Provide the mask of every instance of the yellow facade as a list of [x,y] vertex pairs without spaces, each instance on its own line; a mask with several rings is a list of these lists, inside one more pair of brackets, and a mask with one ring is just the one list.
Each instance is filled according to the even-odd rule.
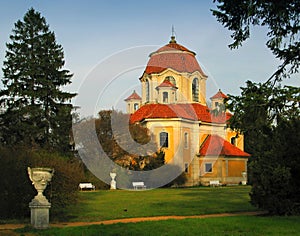
[[[198,72],[191,73],[179,73],[172,69],[167,69],[161,73],[149,75],[144,75],[141,80],[142,84],[142,104],[151,103],[157,103],[158,97],[158,93],[155,88],[161,84],[165,79],[169,77],[173,77],[176,82],[175,84],[178,89],[176,103],[190,103],[195,102],[192,98],[192,89],[191,91],[193,79],[197,78],[199,81],[198,89],[199,91],[199,104],[206,104],[206,80],[207,78],[202,75]],[[146,85],[149,81],[149,99],[146,98]]]
[[[186,185],[207,185],[210,180],[218,180],[223,184],[237,184],[245,180],[241,173],[247,171],[247,158],[243,156],[201,156],[199,152],[202,146],[210,135],[216,135],[227,141],[233,146],[243,152],[244,146],[244,140],[243,136],[230,129],[226,128],[226,120],[223,122],[215,122],[185,118],[178,115],[178,117],[170,116],[163,111],[159,112],[155,111],[148,111],[146,117],[140,117],[139,120],[143,125],[147,127],[154,136],[158,145],[165,153],[165,162],[180,166],[186,174],[188,178]],[[180,45],[173,38],[167,46],[171,48],[170,50],[165,46],[150,56],[150,61],[156,59],[151,57],[161,57],[159,61],[164,61],[164,65],[153,67],[149,64],[140,79],[141,85],[141,108],[157,104],[169,105],[184,104],[200,104],[206,107],[206,82],[208,78],[202,71],[197,62],[192,52]],[[212,101],[212,108],[207,107],[207,113],[225,101],[221,98],[217,98]],[[173,63],[174,59],[179,60],[185,56],[185,61]],[[170,67],[164,68],[169,63],[165,61],[169,58],[172,62]],[[188,71],[179,71],[186,67]],[[190,60],[188,64],[184,64],[186,60]],[[167,145],[164,141],[163,137],[167,140]],[[177,106],[172,106],[173,110]],[[153,116],[153,112],[158,113]],[[190,65],[194,65],[192,69]],[[194,67],[196,70],[192,71]]]

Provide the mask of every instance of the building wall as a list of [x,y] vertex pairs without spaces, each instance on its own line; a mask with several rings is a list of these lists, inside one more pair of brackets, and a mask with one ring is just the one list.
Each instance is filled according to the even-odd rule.
[[[148,119],[145,121],[148,129],[153,133],[158,146],[160,142],[159,137],[160,132],[167,132],[169,143],[168,148],[163,148],[165,155],[165,159],[167,163],[171,163],[180,166],[184,172],[186,168],[186,164],[188,164],[188,169],[187,174],[188,180],[186,184],[187,186],[200,185],[198,184],[207,185],[210,180],[218,180],[222,183],[227,183],[238,184],[243,180],[241,172],[247,171],[247,158],[230,158],[222,156],[196,157],[201,145],[209,134],[217,134],[231,142],[227,138],[233,136],[233,131],[229,134],[227,133],[228,129],[225,129],[225,125],[209,124],[203,124],[199,125],[199,122],[193,121],[189,121],[177,118],[178,119]],[[211,173],[205,173],[205,163],[213,163],[213,168]],[[188,136],[188,144],[186,148],[185,141],[185,132]]]
[[239,133],[237,137],[237,132],[232,130],[228,128],[226,131],[226,134],[225,139],[229,142],[231,142],[231,139],[234,138],[235,138],[235,143],[234,145],[243,151],[244,151],[244,135],[240,134]]
[[245,159],[229,159],[228,162],[228,177],[242,177],[242,172],[243,172],[247,170],[247,165],[246,167]]
[[[195,138],[199,138],[194,136],[197,133],[192,131],[195,126],[194,122],[186,121],[182,121],[182,119],[174,119],[162,120],[155,119],[151,120],[147,120],[146,123],[147,128],[153,133],[156,138],[156,143],[158,144],[158,148],[160,148],[159,143],[160,145],[160,132],[168,132],[168,138],[169,144],[167,148],[162,148],[165,153],[165,158],[166,162],[178,165],[184,170],[184,163],[190,163],[195,154],[195,149],[193,143]],[[185,133],[189,134],[188,135],[188,147],[185,147]]]
[[[135,112],[141,105],[141,101],[136,99],[132,99],[126,102],[126,110],[128,114],[131,114]],[[136,105],[137,103],[137,107]]]
[[[205,157],[201,156],[199,159],[200,171],[200,175],[199,183],[202,185],[209,185],[209,181],[214,180],[219,180],[221,184],[240,184],[244,179],[241,172],[247,172],[247,158],[233,158],[221,156],[213,156]],[[211,173],[205,173],[205,163],[212,163],[213,167]]]
[[[190,186],[202,184],[207,185],[210,180],[218,180],[223,183],[240,183],[243,179],[241,173],[247,170],[247,158],[238,158],[230,159],[223,156],[207,157],[199,157],[199,149],[209,134],[216,134],[231,143],[231,138],[236,136],[236,132],[226,128],[226,124],[207,123],[196,121],[190,121],[179,118],[171,118],[169,119],[146,119],[144,122],[145,126],[153,133],[159,148],[160,138],[159,134],[162,132],[168,132],[169,147],[162,149],[165,153],[165,159],[167,163],[171,163],[180,166],[184,172],[188,163],[187,174],[188,180],[186,185]],[[148,75],[145,73],[141,79],[142,87],[142,104],[153,103],[162,103],[162,98],[156,87],[160,85],[169,75],[175,78],[177,90],[173,90],[177,95],[170,100],[170,103],[194,103],[192,93],[192,85],[194,77],[199,79],[199,103],[206,106],[206,83],[207,77],[205,77],[198,72],[190,73],[180,73],[171,69],[167,69],[160,73]],[[244,139],[243,135],[239,135],[235,141],[235,145],[243,151],[244,146]],[[212,173],[206,173],[205,171],[205,163],[212,163]],[[149,98],[147,101],[146,81],[149,80]],[[185,132],[188,136],[188,146],[185,145]]]
[[[157,103],[159,99],[158,94],[156,87],[160,85],[164,81],[166,77],[171,76],[176,80],[176,87],[178,87],[177,94],[177,103],[193,103],[192,94],[192,82],[194,78],[198,78],[199,82],[198,91],[199,89],[199,103],[206,105],[206,77],[204,77],[197,71],[191,74],[189,73],[179,73],[171,69],[167,69],[161,73],[148,75],[144,74],[143,78],[141,79],[142,85],[142,104],[151,103]],[[150,81],[149,82],[149,101],[147,101],[146,96],[146,80]]]

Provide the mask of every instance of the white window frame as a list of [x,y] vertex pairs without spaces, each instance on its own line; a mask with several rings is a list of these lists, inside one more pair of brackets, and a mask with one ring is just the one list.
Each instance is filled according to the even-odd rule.
[[[207,173],[212,173],[213,171],[213,164],[210,162],[208,162],[204,164],[204,172]],[[206,171],[208,170],[208,165],[210,165],[210,171]]]
[[[167,132],[163,131],[159,133],[159,141],[160,147],[165,148],[169,148],[169,134]],[[162,134],[166,134],[166,139],[165,137],[163,144],[162,141]]]

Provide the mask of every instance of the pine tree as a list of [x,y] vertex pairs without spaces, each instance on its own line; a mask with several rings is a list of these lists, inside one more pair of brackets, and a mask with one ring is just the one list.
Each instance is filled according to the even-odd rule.
[[2,80],[3,88],[0,92],[0,100],[3,111],[0,117],[1,124],[0,129],[2,142],[7,145],[24,145],[32,147],[34,146],[52,148],[59,150],[67,150],[69,141],[69,135],[71,127],[71,114],[72,106],[70,101],[76,94],[62,91],[61,87],[71,83],[72,74],[67,70],[63,69],[64,63],[64,54],[62,46],[56,43],[55,33],[49,30],[49,26],[46,22],[45,18],[38,12],[31,8],[24,16],[23,21],[18,20],[10,36],[11,42],[6,44],[7,48],[3,69],[4,77]]

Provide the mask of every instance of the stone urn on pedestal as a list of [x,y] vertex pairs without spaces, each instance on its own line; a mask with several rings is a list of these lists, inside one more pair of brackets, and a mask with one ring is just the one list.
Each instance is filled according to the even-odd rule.
[[54,173],[54,169],[48,168],[32,168],[28,167],[28,174],[31,181],[38,193],[32,200],[29,204],[29,208],[31,209],[31,224],[36,228],[42,229],[50,227],[49,226],[49,210],[52,204],[48,202],[47,198],[43,195],[43,191],[46,189],[47,185],[51,180]]
[[116,173],[111,172],[110,175],[111,179],[112,178],[111,182],[110,189],[115,190],[116,188],[116,180],[115,182]]

